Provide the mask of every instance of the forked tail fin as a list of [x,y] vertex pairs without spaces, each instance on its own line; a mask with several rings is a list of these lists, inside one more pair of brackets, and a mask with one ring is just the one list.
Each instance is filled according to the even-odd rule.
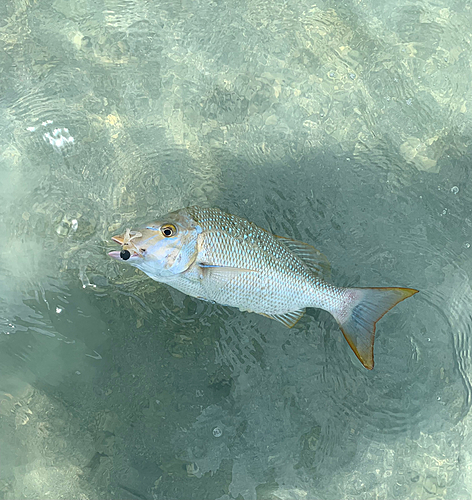
[[374,367],[373,351],[376,323],[381,317],[398,303],[414,294],[418,292],[418,290],[407,288],[351,288],[347,289],[346,301],[344,306],[333,314],[338,323],[344,336],[352,349],[365,368],[370,370]]

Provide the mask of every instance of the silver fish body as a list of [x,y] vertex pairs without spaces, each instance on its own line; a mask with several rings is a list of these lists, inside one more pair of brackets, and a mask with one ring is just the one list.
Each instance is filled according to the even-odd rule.
[[323,254],[311,246],[299,241],[273,235],[244,219],[215,209],[189,207],[169,214],[135,231],[129,231],[112,239],[123,247],[120,252],[110,252],[110,256],[128,263],[142,270],[154,280],[166,283],[188,295],[246,311],[262,314],[277,320],[290,327],[298,321],[308,307],[321,308],[331,313],[337,320],[348,342],[364,366],[370,370],[373,366],[373,344],[376,321],[397,303],[418,291],[406,288],[344,288],[331,285],[325,280],[329,275],[329,263]]

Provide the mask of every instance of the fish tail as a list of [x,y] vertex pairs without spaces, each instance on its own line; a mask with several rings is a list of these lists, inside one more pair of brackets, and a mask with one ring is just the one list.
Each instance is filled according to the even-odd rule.
[[385,314],[398,303],[418,292],[418,290],[407,288],[397,288],[386,287],[382,288],[346,288],[345,303],[333,314],[345,338],[354,352],[365,368],[370,370],[374,367],[373,352],[376,322]]

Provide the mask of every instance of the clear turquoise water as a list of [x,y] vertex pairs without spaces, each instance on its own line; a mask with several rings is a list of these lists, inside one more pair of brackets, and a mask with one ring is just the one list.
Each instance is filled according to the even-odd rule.
[[[3,238],[0,247],[0,499],[336,499],[466,499],[472,496],[471,456],[472,212],[471,180],[472,138],[472,13],[468,2],[424,1],[353,2],[259,1],[169,1],[7,0],[0,5],[0,228]],[[107,258],[111,236],[126,227],[189,204],[216,206],[249,219],[269,230],[314,244],[331,259],[334,282],[340,285],[417,287],[422,292],[397,307],[378,324],[375,371],[367,372],[355,359],[330,315],[312,309],[292,331],[263,317],[193,300]]]

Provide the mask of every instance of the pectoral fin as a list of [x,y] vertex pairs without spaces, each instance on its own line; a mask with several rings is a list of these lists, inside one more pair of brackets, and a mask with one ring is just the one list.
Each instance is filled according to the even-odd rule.
[[253,270],[231,267],[216,266],[210,265],[200,264],[201,271],[202,277],[206,280],[211,281],[211,286],[217,288],[221,288],[228,284],[234,279],[244,273],[253,272]]

